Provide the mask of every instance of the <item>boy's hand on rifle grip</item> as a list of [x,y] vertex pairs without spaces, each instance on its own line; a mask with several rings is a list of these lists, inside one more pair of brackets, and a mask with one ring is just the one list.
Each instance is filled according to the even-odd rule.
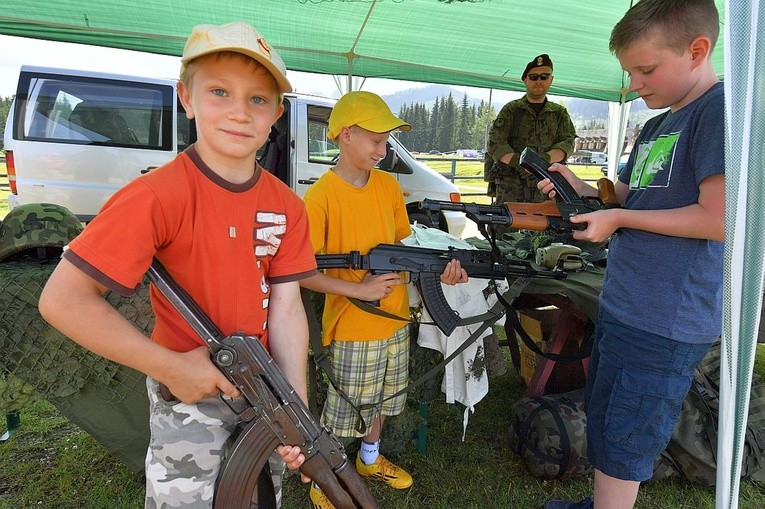
[[[296,470],[300,468],[305,461],[305,457],[298,446],[280,445],[276,449],[282,459],[290,470]],[[301,482],[306,483],[311,481],[310,478],[301,472]]]
[[448,262],[443,272],[440,277],[441,282],[445,284],[452,285],[459,283],[464,283],[468,281],[468,276],[466,271],[461,267],[461,263],[457,260],[454,259]]
[[369,302],[377,301],[388,296],[393,291],[392,287],[403,283],[401,276],[396,272],[387,273],[374,275],[368,272],[359,285],[359,294],[354,297]]
[[622,209],[616,208],[612,209],[605,209],[589,213],[571,216],[569,220],[573,224],[582,223],[587,225],[586,229],[573,232],[573,238],[586,241],[597,244],[606,241],[620,226],[618,221],[618,217]]
[[187,404],[193,404],[206,397],[217,396],[220,392],[232,398],[238,397],[241,393],[210,360],[210,350],[205,346],[200,346],[192,350],[182,353],[175,353],[176,362],[168,363],[165,375],[160,382],[164,384],[175,399]]

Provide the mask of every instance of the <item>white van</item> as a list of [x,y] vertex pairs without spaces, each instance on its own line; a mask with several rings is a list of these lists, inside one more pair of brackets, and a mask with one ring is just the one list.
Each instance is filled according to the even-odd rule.
[[603,152],[599,152],[584,150],[576,152],[575,156],[577,156],[575,162],[586,164],[605,164],[607,160],[607,155]]
[[[111,195],[128,182],[168,161],[195,141],[194,122],[188,120],[176,94],[176,81],[82,71],[22,66],[15,98],[10,110],[5,130],[6,162],[11,193],[8,198],[10,209],[22,203],[51,202],[65,206],[85,222],[92,219]],[[337,154],[337,146],[326,137],[328,118],[335,100],[299,94],[286,94],[285,113],[275,126],[260,156],[261,164],[287,183],[299,196],[332,165]],[[417,209],[423,198],[452,201],[461,200],[457,187],[440,174],[416,160],[395,137],[390,136],[388,155],[380,162],[380,168],[395,174],[403,190],[411,220],[429,225],[428,218]],[[460,237],[467,221],[463,213],[443,212],[438,227]]]

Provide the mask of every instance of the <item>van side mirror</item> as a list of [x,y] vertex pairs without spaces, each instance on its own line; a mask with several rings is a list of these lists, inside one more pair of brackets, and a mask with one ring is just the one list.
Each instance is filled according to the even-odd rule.
[[382,170],[392,173],[405,174],[409,174],[413,173],[413,170],[401,160],[396,150],[388,143],[386,147],[386,156],[379,162],[377,167]]

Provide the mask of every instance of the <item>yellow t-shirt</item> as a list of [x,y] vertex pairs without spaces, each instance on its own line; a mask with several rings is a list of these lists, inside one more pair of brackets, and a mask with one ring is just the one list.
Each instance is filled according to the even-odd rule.
[[[310,186],[304,197],[309,219],[312,245],[316,254],[333,254],[348,253],[355,250],[365,255],[374,247],[382,243],[396,243],[411,233],[403,195],[400,186],[393,176],[382,171],[372,169],[366,186],[359,188],[343,180],[332,171],[326,173]],[[359,308],[343,296],[326,295],[323,319],[323,341],[326,346],[333,340],[344,341],[364,341],[385,339],[404,326],[404,322],[371,314]],[[409,308],[407,288],[403,284],[395,287],[389,296],[381,300],[381,310],[409,319]],[[357,282],[362,280],[367,271],[343,269],[326,269],[326,274],[332,277]]]

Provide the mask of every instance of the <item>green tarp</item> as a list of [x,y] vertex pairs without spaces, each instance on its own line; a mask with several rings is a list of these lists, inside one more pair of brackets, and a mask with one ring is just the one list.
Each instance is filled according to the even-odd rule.
[[[176,1],[134,0],[128,2],[112,0],[0,0],[0,30],[2,34],[121,48],[179,56],[191,28],[198,23],[223,23],[242,19],[254,25],[279,52],[289,69],[317,73],[398,79],[430,83],[440,83],[509,90],[525,90],[519,76],[528,61],[541,52],[550,54],[555,64],[555,80],[550,94],[618,102],[635,98],[634,94],[627,97],[628,80],[607,48],[610,30],[635,0],[452,0],[273,0],[225,1],[194,0]],[[718,74],[723,74],[722,36],[713,57]],[[716,0],[722,17],[724,0]]]

